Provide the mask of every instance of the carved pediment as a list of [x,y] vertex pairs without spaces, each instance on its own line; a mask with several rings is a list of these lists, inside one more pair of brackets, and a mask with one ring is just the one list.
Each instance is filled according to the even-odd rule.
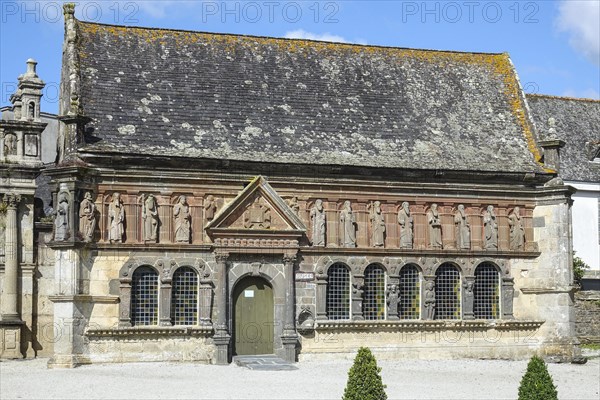
[[230,236],[235,233],[245,236],[279,236],[287,233],[293,236],[301,236],[306,230],[304,224],[294,212],[262,176],[258,176],[245,187],[232,202],[225,206],[206,227],[207,233],[212,236]]

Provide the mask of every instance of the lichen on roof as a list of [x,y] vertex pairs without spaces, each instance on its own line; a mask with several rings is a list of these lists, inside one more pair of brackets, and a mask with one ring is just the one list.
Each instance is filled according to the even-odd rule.
[[81,64],[83,109],[90,118],[98,140],[88,146],[88,150],[134,151],[208,158],[227,158],[239,160],[380,166],[403,168],[542,172],[540,157],[519,83],[508,55],[411,49],[313,41],[104,25],[78,21],[80,36],[78,48]]

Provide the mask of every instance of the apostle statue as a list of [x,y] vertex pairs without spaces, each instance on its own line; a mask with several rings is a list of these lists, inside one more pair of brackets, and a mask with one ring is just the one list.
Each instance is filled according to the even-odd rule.
[[93,240],[94,233],[96,225],[96,207],[92,200],[92,194],[89,192],[85,192],[84,198],[80,204],[79,213],[79,224],[80,234],[82,235],[83,241],[88,243]]
[[204,214],[207,221],[212,221],[214,218],[217,208],[217,204],[215,199],[212,195],[208,195],[205,200],[204,205]]
[[435,286],[433,281],[427,281],[425,288],[424,305],[425,309],[425,313],[424,320],[433,320],[435,316],[435,290],[434,286]]
[[326,219],[326,215],[324,210],[323,203],[321,199],[317,199],[315,203],[310,212],[310,216],[312,223],[312,246],[325,246]]
[[522,218],[520,215],[520,208],[517,206],[509,216],[508,219],[510,230],[510,250],[523,250],[525,241],[525,231],[522,222]]
[[350,201],[345,201],[342,209],[340,213],[340,233],[341,245],[344,247],[350,247],[348,248],[356,247],[356,222],[354,214],[353,214]]
[[156,199],[153,194],[148,194],[145,198],[142,208],[143,231],[143,235],[144,241],[157,242],[158,240],[158,234],[159,220],[158,209]]
[[442,249],[442,242],[441,221],[438,209],[438,205],[435,203],[433,203],[427,213],[427,217],[429,230],[429,248]]
[[457,211],[454,216],[456,248],[464,250],[466,249],[470,249],[470,226],[465,212],[464,205],[460,204],[457,209]]
[[492,205],[489,205],[485,213],[483,218],[484,228],[484,248],[488,250],[498,250],[498,229],[497,218]]
[[400,248],[409,249],[413,248],[413,218],[410,213],[409,204],[408,202],[403,202],[401,208],[398,213],[398,222],[400,225]]
[[399,293],[399,289],[397,285],[392,284],[388,285],[388,289],[386,293],[388,309],[388,315],[393,319],[397,319],[398,317]]
[[370,218],[372,230],[372,243],[374,247],[383,247],[384,245],[386,228],[385,223],[384,216],[382,212],[381,205],[380,201],[375,201],[372,205]]
[[124,209],[123,205],[121,201],[120,193],[116,192],[112,195],[112,200],[109,206],[108,215],[110,223],[109,228],[109,241],[112,243],[121,243],[123,239],[124,229],[125,216]]
[[188,205],[186,196],[182,195],[179,198],[173,209],[174,220],[175,224],[175,241],[180,242],[189,243],[190,239],[191,229],[191,215],[189,205]]
[[68,193],[62,192],[58,196],[58,204],[56,212],[55,223],[55,230],[54,241],[64,241],[68,239],[69,235],[69,206],[67,194]]
[[297,197],[295,196],[294,196],[286,202],[288,206],[297,217],[298,217],[300,208]]

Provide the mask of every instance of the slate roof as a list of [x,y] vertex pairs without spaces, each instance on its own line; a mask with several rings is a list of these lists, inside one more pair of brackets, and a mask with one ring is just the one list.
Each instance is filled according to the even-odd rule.
[[527,95],[527,99],[541,140],[548,139],[553,135],[548,133],[550,127],[548,121],[551,117],[555,119],[555,136],[567,143],[560,151],[560,176],[566,181],[600,182],[600,161],[593,162],[593,158],[600,147],[600,101],[596,100],[570,98],[541,95]]
[[77,21],[80,77],[80,103],[84,114],[92,119],[94,141],[84,146],[82,152],[110,152],[283,163],[388,167],[396,168],[520,172],[544,172],[537,160],[540,155],[534,141],[534,134],[512,63],[506,54],[465,53],[380,47],[309,41],[104,25]]

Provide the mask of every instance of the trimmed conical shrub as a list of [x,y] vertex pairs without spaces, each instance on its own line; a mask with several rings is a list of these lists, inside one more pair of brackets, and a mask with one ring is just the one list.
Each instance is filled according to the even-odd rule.
[[518,400],[557,400],[557,391],[550,374],[544,361],[539,356],[533,356],[528,364],[526,373],[524,375],[521,381],[518,393],[519,395]]
[[375,358],[369,349],[365,347],[361,347],[348,374],[348,380],[342,400],[387,400],[387,396],[385,392],[386,385],[383,384],[380,374],[381,370],[378,366]]

